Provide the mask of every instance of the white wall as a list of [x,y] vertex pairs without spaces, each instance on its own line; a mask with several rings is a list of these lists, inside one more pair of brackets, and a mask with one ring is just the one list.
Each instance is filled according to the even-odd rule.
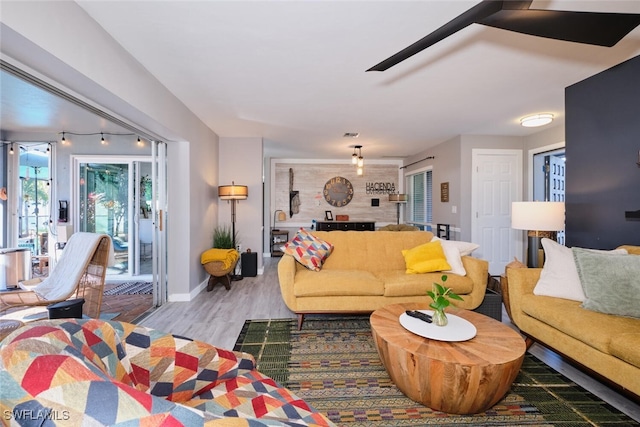
[[[559,124],[551,128],[543,130],[527,137],[517,137],[486,135],[462,135],[407,158],[404,164],[409,164],[430,156],[435,156],[435,159],[427,160],[405,169],[405,175],[413,170],[426,167],[433,167],[433,194],[434,198],[433,215],[434,223],[446,223],[451,224],[457,229],[455,239],[469,241],[471,237],[471,222],[472,218],[471,205],[472,196],[471,192],[472,180],[471,160],[473,148],[496,149],[518,149],[523,151],[523,185],[526,186],[530,179],[531,171],[528,165],[527,152],[540,147],[555,146],[564,141],[564,125]],[[445,204],[440,201],[440,182],[449,182],[450,202]],[[452,206],[456,206],[457,213],[452,212]],[[525,187],[522,193],[527,194]]]
[[170,299],[188,299],[194,295],[205,276],[203,268],[199,263],[199,255],[210,246],[210,235],[216,221],[215,202],[206,196],[215,185],[217,177],[218,153],[218,136],[208,128],[156,79],[102,29],[75,2],[63,1],[21,2],[3,1],[0,28],[2,35],[0,47],[3,59],[69,93],[73,94],[111,114],[164,141],[168,141],[168,179],[169,205],[167,214],[169,239],[168,272]]
[[[219,185],[229,185],[233,182],[238,185],[246,185],[248,189],[248,199],[236,202],[236,229],[242,253],[249,249],[258,254],[258,269],[260,273],[264,267],[262,258],[263,246],[262,236],[263,230],[263,207],[264,203],[263,188],[263,143],[262,138],[228,138],[222,137],[219,142]],[[231,225],[231,207],[229,202],[217,199],[217,187],[213,199],[218,205],[218,224],[223,225]],[[212,241],[212,234],[208,234],[210,244]]]

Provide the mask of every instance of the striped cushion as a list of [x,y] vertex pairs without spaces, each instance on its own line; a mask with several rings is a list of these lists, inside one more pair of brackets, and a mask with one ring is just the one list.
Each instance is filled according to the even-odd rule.
[[299,262],[307,268],[314,271],[320,271],[323,263],[333,250],[333,245],[314,236],[301,227],[294,237],[284,245],[284,253],[293,256]]

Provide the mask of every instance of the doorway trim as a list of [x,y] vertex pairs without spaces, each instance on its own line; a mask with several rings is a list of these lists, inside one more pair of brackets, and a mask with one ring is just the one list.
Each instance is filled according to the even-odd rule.
[[534,192],[533,188],[534,184],[534,176],[535,172],[533,168],[534,159],[534,155],[546,152],[565,148],[567,142],[563,141],[556,143],[552,144],[534,148],[528,150],[527,157],[527,200],[532,200],[533,198]]

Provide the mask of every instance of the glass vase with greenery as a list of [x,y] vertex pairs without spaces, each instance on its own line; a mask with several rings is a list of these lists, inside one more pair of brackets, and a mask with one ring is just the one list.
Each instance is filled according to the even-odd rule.
[[445,312],[446,307],[450,305],[450,299],[464,301],[461,297],[452,291],[451,288],[445,287],[447,276],[442,274],[441,278],[443,285],[433,282],[433,287],[431,291],[427,291],[427,295],[433,300],[429,306],[434,310],[433,319],[433,323],[438,326],[445,326],[448,322]]

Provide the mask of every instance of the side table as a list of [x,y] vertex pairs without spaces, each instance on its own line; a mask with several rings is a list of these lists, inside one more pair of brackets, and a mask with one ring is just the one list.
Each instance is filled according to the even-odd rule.
[[31,258],[36,261],[37,261],[38,265],[39,273],[42,276],[44,267],[49,267],[49,255],[35,255]]
[[280,257],[285,253],[281,250],[281,246],[285,244],[288,240],[288,236],[289,232],[286,230],[272,229],[271,231],[270,246],[271,244],[270,251],[272,257]]

